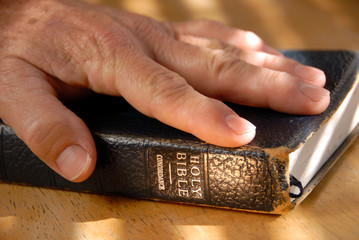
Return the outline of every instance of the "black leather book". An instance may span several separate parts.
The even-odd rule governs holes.
[[[280,113],[267,109],[248,107],[227,103],[232,108],[257,126],[257,135],[251,143],[239,148],[224,148],[208,144],[187,133],[175,129],[143,115],[135,110],[122,99],[99,95],[93,96],[69,107],[84,119],[92,132],[96,143],[98,154],[97,166],[92,176],[83,183],[72,183],[57,175],[37,158],[14,133],[11,128],[1,123],[0,128],[0,180],[4,182],[108,195],[118,195],[139,198],[194,204],[250,211],[281,214],[291,209],[303,199],[314,187],[358,133],[359,112],[358,108],[359,90],[357,75],[359,62],[358,53],[350,51],[283,51],[284,54],[303,63],[317,67],[325,71],[327,78],[326,88],[331,91],[331,104],[324,113],[314,116],[303,116]]]

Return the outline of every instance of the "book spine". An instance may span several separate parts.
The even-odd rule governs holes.
[[[59,176],[38,159],[14,133],[12,129],[4,125],[0,125],[1,138],[0,145],[0,180],[7,182],[25,184],[33,186],[46,187],[91,193],[178,202],[227,208],[270,213],[280,213],[287,210],[290,206],[289,197],[289,185],[287,161],[272,156],[263,150],[252,148],[227,149],[204,144],[172,140],[166,140],[94,133],[98,154],[96,169],[89,179],[81,183],[72,183]]]

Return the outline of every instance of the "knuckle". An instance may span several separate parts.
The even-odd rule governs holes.
[[[144,44],[149,44],[159,36],[167,36],[174,37],[174,32],[172,24],[167,22],[160,22],[146,16],[134,14],[129,14],[127,18],[122,18],[121,21],[123,25],[126,29],[129,32],[135,37],[140,40],[146,40],[141,42]]]
[[[155,31],[159,29],[159,24],[153,20],[147,17],[143,16],[137,18],[136,19],[133,24],[133,30],[136,34],[137,35],[143,36],[143,38],[147,38],[147,36],[151,36],[153,33]]]
[[[234,82],[237,78],[232,76],[236,76],[238,72],[242,72],[243,62],[239,59],[226,56],[224,57],[222,53],[214,54],[209,64],[209,72],[212,72],[212,76],[216,79],[211,80],[217,82],[216,85],[219,86],[215,97],[219,99],[226,99],[230,96],[237,95],[235,88],[232,87],[238,84]]]
[[[291,97],[291,90],[292,86],[291,82],[295,83],[293,82],[295,81],[288,81],[289,74],[283,73],[285,72],[274,71],[270,71],[267,75],[265,79],[261,81],[262,85],[262,89],[264,89],[264,91],[272,92],[273,94],[267,96],[265,100],[266,106],[273,108],[273,106],[277,106],[279,105],[286,104]]]
[[[216,49],[223,50],[224,53],[232,54],[237,55],[240,53],[239,49],[232,45],[228,43],[221,41],[217,39],[204,39],[201,41],[205,41],[207,42],[206,46],[212,49]]]
[[[129,38],[120,37],[118,33],[113,31],[109,29],[97,28],[92,35],[90,35],[88,39],[87,38],[89,44],[88,45],[95,47],[99,52],[103,54],[110,53],[115,49],[121,49],[132,48],[132,43],[127,39]]]
[[[142,16],[137,18],[131,26],[131,30],[133,34],[141,43],[143,52],[145,52],[149,56],[153,56],[160,50],[164,50],[168,44],[163,44],[169,42],[176,38],[176,35],[173,29],[167,24],[158,22],[148,17]]]
[[[235,55],[240,55],[241,51],[236,47],[233,45],[227,43],[221,42],[223,50],[229,53],[231,53]]]
[[[243,60],[253,64],[259,67],[265,67],[273,65],[273,64],[275,61],[275,59],[268,54],[262,52],[258,52],[254,53],[252,51],[244,50],[244,54],[243,54],[240,56]]]
[[[259,54],[260,62],[261,66],[269,66],[275,62],[275,58],[271,57],[270,56],[269,54],[261,53]]]
[[[176,29],[173,23],[171,22],[163,21],[165,22],[161,22],[162,27],[164,31],[168,36],[172,36],[172,38],[176,38]]]
[[[225,87],[225,89],[228,84],[232,83],[228,81],[230,75],[235,73],[233,72],[238,71],[240,71],[243,66],[243,61],[227,54],[222,50],[214,50],[213,53],[207,66],[208,71],[214,76],[216,82],[217,81],[218,81],[220,85]]]
[[[178,75],[174,73],[161,72],[157,72],[152,74],[149,78],[149,85],[151,89],[149,102],[150,116],[157,117],[163,112],[160,110],[165,109],[172,108],[175,110],[181,106],[189,91],[190,87],[184,79]]]
[[[84,48],[89,54],[83,61],[83,66],[87,75],[86,87],[90,88],[96,92],[103,93],[117,94],[116,80],[120,78],[116,75],[128,71],[126,68],[130,62],[134,62],[134,57],[139,56],[140,47],[136,47],[135,41],[131,41],[131,36],[123,34],[122,39],[119,35],[119,32],[115,32],[108,30],[98,29],[91,34],[87,34],[83,39],[81,48]]]
[[[84,53],[82,56],[83,57],[82,61],[86,63],[89,59],[93,59],[93,58],[97,59],[101,58],[101,60],[105,59],[107,54],[110,53],[107,48],[112,48],[115,44],[115,37],[113,33],[105,31],[104,29],[98,28],[93,31],[84,33],[79,36],[77,40],[73,39],[74,44],[76,44],[78,49]]]
[[[273,88],[277,89],[281,89],[286,86],[286,78],[287,74],[283,72],[277,71],[268,71],[267,76],[265,81],[262,81],[263,85],[265,82],[267,86]]]
[[[82,62],[87,62],[94,59],[103,61],[108,60],[113,60],[117,53],[121,51],[126,51],[130,50],[134,51],[139,49],[138,48],[135,43],[136,42],[133,37],[125,28],[121,26],[117,26],[116,28],[109,26],[108,27],[103,24],[96,24],[91,27],[89,31],[80,31],[76,34],[70,35],[71,41],[75,46],[76,50],[78,50],[82,53],[80,55],[83,57]]]
[[[63,135],[65,126],[62,118],[57,118],[50,112],[43,115],[39,118],[32,122],[27,124],[21,130],[22,134],[21,134],[24,141],[30,148],[39,158],[48,162],[54,160],[57,155],[63,150],[65,141],[62,140],[67,137]],[[50,126],[47,122],[51,121]],[[61,141],[58,139],[62,139]]]

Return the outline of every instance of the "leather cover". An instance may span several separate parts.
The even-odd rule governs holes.
[[[299,116],[280,113],[267,109],[260,109],[232,104],[227,104],[257,126],[257,135],[251,144],[236,149],[214,146],[203,142],[193,136],[170,127],[137,112],[122,99],[97,95],[68,106],[86,122],[93,134],[97,146],[98,158],[95,171],[89,179],[81,183],[72,183],[60,177],[39,160],[14,133],[10,127],[0,123],[0,180],[6,182],[109,195],[118,195],[139,198],[170,201],[268,213],[282,213],[292,208],[289,193],[288,153],[297,148],[334,113],[355,81],[358,67],[358,53],[349,51],[285,51],[284,54],[303,63],[323,69],[327,76],[327,87],[331,92],[331,104],[324,113],[314,116]]]

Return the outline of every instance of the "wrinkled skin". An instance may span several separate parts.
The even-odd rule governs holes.
[[[306,66],[284,57],[267,45],[254,33],[232,28],[213,21],[202,20],[174,23],[162,23],[147,17],[73,0],[0,0],[0,118],[15,130],[17,134],[42,161],[65,178],[77,182],[87,179],[94,170],[96,159],[96,149],[90,133],[83,121],[63,105],[63,101],[74,101],[93,92],[123,97],[140,112],[179,129],[193,134],[203,140],[216,145],[234,147],[248,143],[255,137],[255,126],[236,114],[220,100],[224,100],[252,106],[266,107],[282,112],[298,114],[317,114],[325,110],[329,102],[329,92],[324,89],[325,75],[321,70]]]

